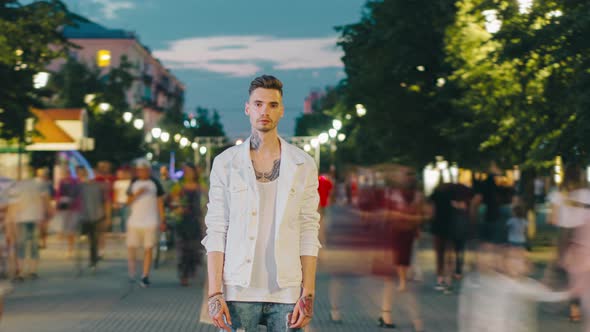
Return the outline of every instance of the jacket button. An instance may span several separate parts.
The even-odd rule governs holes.
[[[255,237],[254,236],[250,236],[249,239],[251,240],[255,240]]]
[[[252,216],[256,216],[257,214],[256,210],[255,212],[254,210],[252,213]]]
[[[246,261],[248,264],[252,262],[251,259],[247,259]]]

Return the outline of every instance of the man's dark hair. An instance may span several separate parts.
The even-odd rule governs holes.
[[[255,78],[251,83],[249,89],[249,96],[256,89],[258,88],[271,89],[279,91],[281,96],[283,95],[283,85],[281,81],[275,77],[271,75],[263,75]]]

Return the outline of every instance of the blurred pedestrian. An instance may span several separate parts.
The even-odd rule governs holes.
[[[45,186],[40,185],[35,179],[20,180],[10,189],[9,196],[8,218],[16,227],[16,242],[18,261],[18,273],[16,277],[16,281],[23,281],[25,276],[34,279],[38,278],[37,270],[39,261],[39,244],[40,224],[50,213],[50,194]]]
[[[112,163],[108,161],[99,161],[96,166],[94,181],[103,184],[107,191],[107,197],[108,201],[106,205],[105,216],[98,226],[99,236],[99,259],[102,259],[106,244],[106,234],[112,232],[112,209],[114,197],[114,183],[116,178],[112,173]]]
[[[182,180],[172,187],[170,195],[170,205],[174,212],[175,218],[175,231],[178,275],[181,285],[185,287],[189,285],[189,278],[194,277],[197,268],[201,263],[201,248],[200,241],[203,237],[202,230],[202,210],[201,205],[202,189],[199,183],[199,175],[193,164],[185,164],[183,167],[184,174]]]
[[[170,194],[172,189],[177,183],[176,179],[173,179],[170,175],[170,171],[168,167],[164,165],[160,167],[160,182],[162,186],[165,193],[163,197],[165,210],[166,222],[166,228],[165,235],[166,247],[169,248],[175,247],[175,241],[176,243],[175,234],[175,226],[176,226],[173,210],[170,205],[172,201],[170,198]],[[200,173],[197,169],[197,173],[200,174]],[[197,177],[197,181],[199,180]]]
[[[80,200],[80,182],[77,177],[69,175],[62,180],[59,184],[56,196],[56,207],[62,221],[62,230],[63,234],[66,238],[67,244],[66,258],[70,258],[74,257],[74,253],[76,238],[79,232]]]
[[[78,178],[80,182],[78,194],[80,195],[79,223],[81,233],[87,236],[89,244],[89,267],[95,271],[99,258],[98,254],[99,246],[99,239],[101,230],[101,226],[107,216],[107,212],[110,207],[109,191],[105,184],[89,179],[88,172],[85,167],[81,166],[76,169]]]
[[[405,166],[399,166],[393,172],[393,188],[387,191],[386,198],[387,206],[386,217],[392,224],[392,246],[394,261],[391,263],[395,265],[399,284],[397,290],[398,294],[406,299],[405,305],[413,324],[415,331],[423,331],[423,323],[420,317],[416,295],[413,290],[409,289],[407,272],[410,266],[414,240],[418,235],[420,225],[429,217],[425,212],[425,202],[422,194],[417,188],[416,174],[414,170]],[[393,305],[393,276],[385,278],[381,311],[378,323],[382,327],[395,328],[391,316]]]
[[[139,247],[143,247],[143,268],[141,278],[139,282],[140,286],[144,288],[149,287],[151,283],[149,278],[153,256],[153,249],[156,244],[159,225],[163,232],[166,226],[165,221],[164,200],[163,202],[164,191],[160,183],[151,174],[151,164],[146,160],[139,160],[136,164],[136,177],[132,180],[128,190],[128,205],[130,209],[130,213],[127,224],[128,269],[130,282],[135,282],[136,274],[136,252]]]
[[[512,217],[507,221],[508,233],[508,241],[511,246],[525,248],[527,241],[527,233],[528,221],[526,218],[526,212],[525,207],[521,204],[515,204],[512,209]]]
[[[328,175],[319,175],[319,181],[318,192],[320,196],[319,210],[320,216],[320,224],[319,237],[320,243],[325,244],[327,240],[326,235],[327,230],[326,227],[325,214],[326,216],[326,209],[329,205],[331,201],[331,193],[333,188],[333,184]]]
[[[42,188],[48,193],[50,202],[54,198],[55,192],[53,185],[51,181],[49,169],[44,167],[45,168],[38,168],[36,171],[36,175],[35,179]],[[40,248],[42,249],[46,248],[47,244],[47,240],[49,225],[52,215],[49,215],[49,210],[47,214],[43,219],[40,224]]]
[[[113,216],[117,218],[120,232],[125,233],[127,219],[129,214],[129,209],[127,203],[127,191],[131,183],[131,175],[129,170],[125,168],[119,168],[116,173],[116,179],[113,185],[114,196],[113,201]]]
[[[9,203],[9,189],[15,184],[13,180],[4,177],[0,177],[0,280],[9,276],[9,264],[10,254],[7,215],[7,211]]]

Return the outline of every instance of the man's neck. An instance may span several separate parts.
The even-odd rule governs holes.
[[[280,144],[277,132],[275,131],[265,132],[261,132],[253,130],[251,135],[250,142],[250,151],[265,154],[272,154],[280,152]]]

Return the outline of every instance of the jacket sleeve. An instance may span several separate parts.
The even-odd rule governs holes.
[[[318,211],[319,201],[318,184],[318,172],[314,162],[311,166],[307,173],[301,208],[299,212],[299,221],[301,226],[300,241],[300,256],[318,256],[318,252],[321,247],[318,237],[319,231],[319,227],[320,215]]]
[[[205,219],[206,229],[206,236],[201,242],[208,252],[225,252],[226,236],[229,223],[229,216],[226,191],[226,179],[224,175],[225,171],[222,164],[215,158],[210,176],[209,201],[207,205],[207,213]]]

